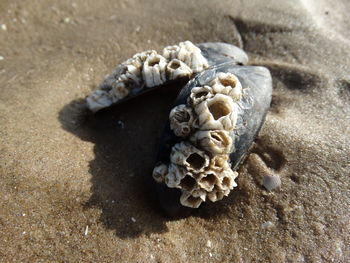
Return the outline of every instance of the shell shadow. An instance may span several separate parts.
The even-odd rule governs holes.
[[[94,152],[95,158],[89,162],[89,172],[91,176],[91,197],[83,204],[85,209],[99,208],[101,212],[99,220],[107,229],[115,230],[117,236],[121,238],[133,238],[145,234],[168,232],[166,222],[192,216],[207,219],[215,219],[235,208],[238,199],[244,201],[244,193],[238,189],[227,198],[217,203],[204,204],[198,209],[191,209],[185,213],[173,218],[166,216],[162,210],[157,199],[154,182],[151,176],[157,151],[158,142],[163,131],[169,112],[178,93],[180,87],[166,87],[166,90],[162,89],[148,93],[122,104],[112,107],[93,115],[87,109],[84,99],[73,100],[62,108],[59,113],[58,118],[63,129],[77,136],[82,140],[94,143]]]
[[[157,205],[157,200],[151,175],[157,150],[156,146],[172,103],[177,94],[177,87],[167,87],[166,91],[159,91],[151,92],[128,102],[108,109],[93,115],[87,110],[84,99],[73,100],[61,109],[58,116],[62,128],[78,137],[82,140],[92,142],[94,146],[94,159],[89,162],[89,172],[91,176],[91,197],[83,204],[86,209],[97,208],[101,210],[101,214],[99,220],[106,228],[115,230],[117,236],[124,238],[133,238],[142,234],[159,233],[167,231],[166,222],[168,220]]]

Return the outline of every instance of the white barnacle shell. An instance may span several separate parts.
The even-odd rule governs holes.
[[[235,179],[238,175],[238,173],[233,171],[230,167],[228,167],[222,171],[220,175],[221,179],[220,183],[218,185],[219,188],[225,191],[227,190],[231,190],[238,185],[237,184],[235,181]]]
[[[186,176],[186,172],[187,172],[185,168],[178,165],[174,164],[171,163],[168,168],[168,172],[166,176],[165,177],[165,182],[168,187],[173,188],[180,188],[179,185],[182,179]]]
[[[155,181],[159,183],[164,182],[165,178],[168,173],[168,166],[162,163],[158,165],[153,169],[153,171],[152,175]]]
[[[188,99],[188,103],[194,106],[200,103],[205,100],[214,96],[212,88],[209,86],[204,86],[200,87],[194,87],[191,91],[191,93]]]
[[[198,149],[187,142],[182,142],[174,145],[171,151],[170,158],[170,159],[172,163],[184,166],[189,171],[195,173],[200,173],[204,171],[209,165],[209,158],[207,154],[205,152]]]
[[[167,65],[166,69],[169,80],[174,80],[180,78],[190,77],[192,74],[192,70],[186,64],[181,61],[177,59],[172,59]]]
[[[216,188],[218,187],[216,185],[213,190],[210,192],[208,192],[207,196],[210,201],[215,202],[221,200],[223,197],[228,195],[230,191],[228,190],[224,191],[220,189]]]
[[[109,92],[110,95],[113,101],[113,103],[117,102],[117,101],[122,99],[126,97],[129,93],[130,92],[126,85],[127,85],[126,82],[125,82],[120,79],[114,83],[112,84],[112,88]]]
[[[184,191],[183,191],[180,198],[180,203],[184,206],[194,208],[198,208],[201,204],[204,201],[200,198],[202,197],[194,197],[190,192]]]
[[[207,68],[208,68],[208,63],[205,57],[201,54],[201,50],[191,42],[190,41],[186,41],[184,42],[180,42],[179,45],[180,48],[177,55],[177,58],[185,63],[196,73],[200,72]]]
[[[170,125],[170,127],[173,131],[175,135],[181,137],[185,137],[189,135],[192,129],[192,124],[194,119],[192,109],[184,104],[182,104],[177,106],[172,109],[169,115]]]
[[[142,63],[146,61],[147,58],[151,56],[155,56],[157,55],[157,51],[153,50],[149,50],[145,51],[138,53],[135,54],[132,59],[136,60]]]
[[[165,177],[165,182],[168,187],[173,188],[177,188],[190,192],[196,189],[198,189],[197,180],[193,177],[195,177],[195,175],[187,170],[186,169],[185,167],[172,163],[171,163],[168,168],[168,173]]]
[[[181,48],[177,45],[171,45],[173,46],[168,46],[163,49],[163,55],[167,60],[171,60],[178,57],[177,56],[177,55],[180,49]]]
[[[231,151],[232,145],[232,140],[229,132],[228,132],[224,130],[210,130],[204,131],[198,130],[195,134],[191,136],[190,140],[201,148],[213,154],[221,154],[228,153]]]
[[[208,192],[212,191],[215,185],[219,183],[220,181],[220,179],[215,171],[214,171],[208,170],[210,171],[206,171],[203,175],[198,181],[198,186],[199,184],[200,188],[205,190]]]
[[[228,161],[229,155],[227,154],[222,154],[220,155],[215,155],[211,158],[210,162],[209,169],[214,171],[217,172],[222,172],[222,171],[227,169],[230,168],[230,165]]]
[[[242,91],[242,86],[239,80],[234,74],[230,73],[225,73],[221,72],[212,80],[210,84],[215,94],[216,93],[220,93],[229,96],[235,100],[240,100],[242,96],[243,92]]]
[[[167,62],[165,58],[163,56],[159,55],[151,55],[146,58],[146,59],[143,65],[142,72],[142,76],[144,81],[146,85],[146,87],[152,87],[157,86],[163,84],[166,80],[166,68]]]
[[[96,90],[89,96],[86,98],[88,108],[92,111],[95,112],[103,108],[110,106],[113,102],[113,100],[108,91],[102,90]]]
[[[223,129],[229,131],[233,130],[235,126],[237,119],[238,106],[233,101],[229,96],[224,95],[220,94],[216,94],[215,96],[204,101],[195,106],[195,111],[198,116],[198,124],[200,130],[218,130]]]

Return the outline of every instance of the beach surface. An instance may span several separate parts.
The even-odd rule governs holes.
[[[252,1],[206,0],[197,1],[85,0],[42,1],[0,0],[0,262],[239,262],[348,262],[350,255],[350,38],[350,2],[346,0]],[[116,65],[138,52],[149,49],[161,50],[165,46],[179,43],[185,40],[194,42],[224,42],[234,44],[244,49],[250,57],[250,64],[269,67],[273,78],[273,100],[264,125],[249,155],[239,169],[238,187],[220,202],[206,204],[187,218],[168,219],[159,208],[151,179],[158,142],[172,103],[176,97],[177,87],[144,95],[95,118],[88,113],[84,99]],[[268,192],[262,185],[263,175],[275,175],[281,178],[281,188]]]

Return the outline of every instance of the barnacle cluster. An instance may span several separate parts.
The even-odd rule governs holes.
[[[87,99],[87,104],[90,110],[94,112],[118,102],[131,94],[136,94],[142,90],[165,84],[167,81],[182,78],[189,78],[193,73],[197,73],[202,71],[208,67],[208,63],[205,57],[201,54],[201,50],[188,40],[172,46],[164,47],[162,54],[158,54],[155,50],[151,50],[135,54],[135,55],[118,66],[104,81],[97,90],[92,93]]]
[[[238,108],[237,103],[242,98],[242,87],[240,82],[236,76],[230,73],[218,73],[207,85],[192,88],[186,104],[182,104],[177,106],[172,109],[169,116],[170,122],[170,127],[176,136],[181,137],[182,141],[173,146],[170,155],[170,164],[166,164],[162,163],[155,167],[153,172],[153,176],[156,181],[160,183],[165,183],[168,187],[180,189],[182,193],[180,199],[180,203],[185,206],[195,208],[199,207],[201,203],[207,200],[214,202],[220,200],[225,196],[236,186],[235,179],[238,174],[231,169],[229,159],[229,154],[233,151],[234,131],[237,119]],[[168,53],[170,57],[179,50],[169,48]]]

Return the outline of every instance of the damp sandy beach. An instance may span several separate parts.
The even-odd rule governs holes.
[[[350,257],[350,27],[350,4],[347,0],[251,1],[206,0],[198,1],[139,1],[102,1],[0,0],[0,262],[249,262],[348,262]],[[265,123],[249,155],[238,170],[237,187],[221,202],[204,204],[190,216],[178,219],[167,218],[158,205],[151,178],[159,138],[178,88],[147,94],[118,107],[95,119],[88,112],[84,100],[117,65],[138,52],[149,49],[161,50],[165,46],[175,44],[185,40],[194,42],[226,42],[243,48],[249,55],[251,65],[266,66],[273,76],[273,99]],[[264,175],[279,176],[282,187],[268,192],[262,185]]]

